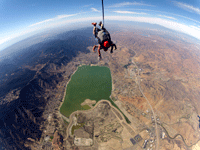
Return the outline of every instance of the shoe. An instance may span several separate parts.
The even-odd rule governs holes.
[[[110,53],[113,53],[113,50],[111,50]]]
[[[92,25],[96,26],[97,23],[95,22],[93,22]]]

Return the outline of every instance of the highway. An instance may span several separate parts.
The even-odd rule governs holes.
[[[146,100],[151,109],[151,110],[153,114],[153,116],[155,123],[156,138],[156,150],[159,150],[159,137],[157,123],[156,119],[156,115],[149,101],[143,92],[142,88],[141,90],[140,80],[141,82],[139,69],[138,67],[132,58],[132,62],[137,68],[136,81],[138,82],[136,82],[139,88],[139,89],[143,96]]]

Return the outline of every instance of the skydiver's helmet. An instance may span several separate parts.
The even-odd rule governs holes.
[[[110,46],[109,42],[107,41],[104,42],[104,47],[109,48]]]

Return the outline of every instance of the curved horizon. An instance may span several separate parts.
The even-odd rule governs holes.
[[[0,36],[0,51],[15,43],[30,36],[45,30],[60,27],[58,26],[68,25],[72,23],[82,23],[88,21],[98,21],[102,20],[101,11],[101,3],[93,3],[93,1],[87,0],[86,2],[82,2],[78,0],[72,2],[60,2],[56,3],[51,0],[48,4],[37,1],[34,5],[33,2],[24,3],[16,2],[16,5],[14,6],[15,3],[1,2],[5,9],[15,8],[18,10],[13,10],[10,12],[4,12],[4,10],[0,10],[2,16],[0,28],[1,29]],[[192,3],[187,3],[179,1],[175,1],[171,2],[165,1],[160,4],[156,3],[156,1],[152,0],[151,2],[147,1],[141,2],[137,1],[133,2],[125,1],[127,2],[116,2],[114,1],[104,2],[105,8],[105,20],[126,21],[130,21],[141,22],[160,25],[167,28],[190,35],[200,40],[200,22],[198,20],[200,13],[200,7],[191,2]],[[26,6],[33,9],[27,10],[25,9]],[[52,11],[53,8],[56,11]],[[19,19],[14,18],[15,16]]]

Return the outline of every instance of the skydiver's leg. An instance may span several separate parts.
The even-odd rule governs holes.
[[[99,37],[96,37],[98,41],[99,44],[101,44],[101,41]]]
[[[93,34],[95,37],[95,39],[97,35],[96,32],[96,26],[94,26],[93,30]]]
[[[100,29],[107,30],[103,27],[105,26],[103,24],[101,20],[98,25],[102,28]]]
[[[98,48],[99,60],[101,60],[102,59],[100,51],[101,47],[101,45],[99,45]]]
[[[104,28],[103,24],[99,25],[101,26],[101,28],[104,32],[108,32],[109,33],[106,29],[107,28]]]
[[[98,47],[98,53],[100,57],[101,55],[100,51],[101,47],[100,44]]]
[[[101,28],[104,32],[108,32],[105,27],[104,29],[104,26],[101,26]]]
[[[97,34],[100,30],[100,29],[96,27],[96,24],[98,23],[94,22],[91,24],[95,27],[93,29],[93,33],[96,39],[97,36]]]
[[[100,29],[95,26],[94,25],[93,32],[94,35],[96,39],[97,37],[97,35],[99,31],[102,31]]]

